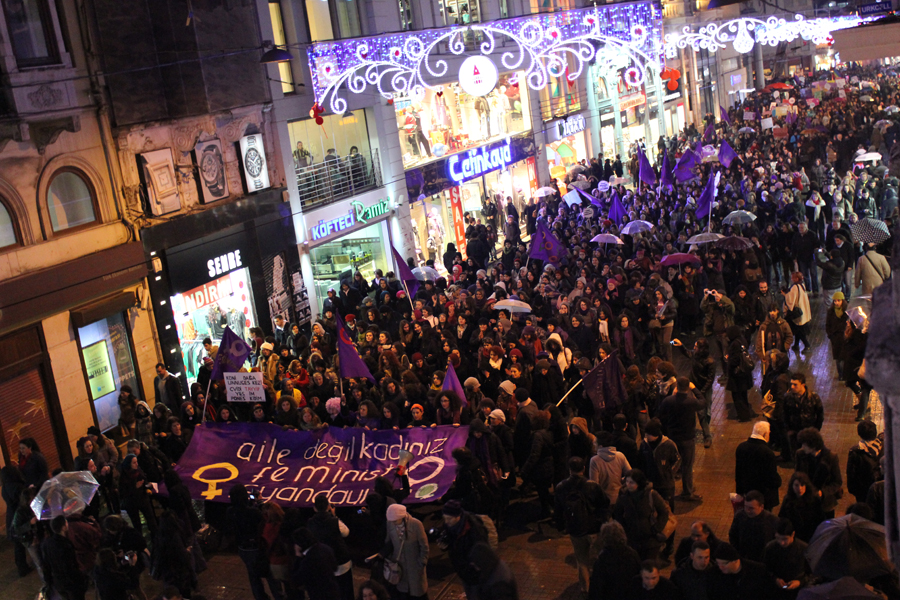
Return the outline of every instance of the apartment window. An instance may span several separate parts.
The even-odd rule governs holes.
[[[310,41],[323,41],[346,38],[357,37],[361,35],[358,0],[305,0],[307,22],[310,35]]]
[[[19,244],[16,226],[11,212],[1,200],[0,203],[0,251]]]
[[[54,233],[96,222],[95,199],[91,187],[85,178],[75,171],[69,170],[62,170],[54,176],[49,186],[47,196],[47,206],[50,218],[50,222]]]
[[[269,5],[269,9],[273,33],[273,41],[276,46],[286,47],[287,43],[283,23],[281,6],[279,2],[270,0]],[[278,62],[279,77],[283,94],[291,94],[295,92],[294,80],[291,69],[290,61]]]
[[[357,37],[361,35],[358,0],[330,0],[329,4],[336,17],[340,38],[346,38]]]
[[[400,15],[400,31],[407,31],[413,29],[413,20],[412,9],[410,0],[398,0],[399,11]]]
[[[51,14],[46,0],[2,0],[10,41],[19,68],[56,64],[59,60]]]

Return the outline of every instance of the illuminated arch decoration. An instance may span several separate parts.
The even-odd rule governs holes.
[[[694,31],[691,25],[686,25],[681,32],[665,34],[664,40],[665,58],[676,58],[678,49],[690,48],[695,51],[706,50],[713,53],[731,44],[735,51],[745,54],[753,50],[756,43],[775,47],[782,42],[789,42],[799,38],[816,44],[831,43],[831,32],[856,26],[873,19],[854,16],[810,19],[806,19],[801,15],[795,15],[794,19],[790,20],[774,16],[763,18],[744,17],[727,21],[708,23]]]
[[[613,67],[625,61],[631,82],[642,83],[657,77],[663,65],[661,14],[648,0],[508,19],[487,23],[385,35],[370,38],[317,43],[307,52],[317,104],[340,114],[347,112],[347,101],[339,92],[345,87],[350,94],[360,94],[373,85],[386,100],[397,94],[415,97],[430,89],[438,90],[440,81],[453,76],[448,59],[480,54],[492,57],[500,71],[524,71],[524,84],[535,90],[543,89],[553,77],[565,77],[573,83],[594,60],[601,67]],[[481,43],[473,44],[476,35]]]

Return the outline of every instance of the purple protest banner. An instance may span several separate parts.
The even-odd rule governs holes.
[[[229,502],[229,489],[238,483],[256,489],[261,500],[273,500],[283,507],[311,507],[316,496],[325,494],[335,506],[354,506],[363,504],[377,477],[385,476],[399,487],[399,478],[395,476],[401,449],[414,454],[407,467],[411,490],[407,503],[435,501],[445,494],[455,478],[456,464],[451,455],[452,450],[466,444],[469,428],[450,426],[373,431],[362,428],[329,428],[309,432],[289,430],[267,423],[205,423],[196,428],[190,444],[175,468],[194,499]]]

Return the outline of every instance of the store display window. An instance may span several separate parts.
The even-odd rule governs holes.
[[[404,167],[417,166],[531,129],[528,95],[524,85],[516,85],[517,81],[524,81],[524,71],[500,75],[496,87],[486,96],[472,96],[463,91],[459,84],[454,82],[435,90],[428,89],[416,97],[395,95],[394,101]]]
[[[570,168],[580,160],[589,158],[587,154],[584,132],[580,132],[574,135],[570,136],[546,146],[547,160],[551,177],[558,180],[560,183],[564,181]]]
[[[325,161],[330,149],[334,150],[335,158],[342,159],[349,156],[354,147],[361,156],[368,157],[371,153],[365,111],[360,110],[340,115],[329,115],[321,117],[324,121],[322,125],[317,125],[313,119],[305,119],[287,123],[295,167],[308,167]]]
[[[202,343],[205,338],[210,338],[217,347],[227,325],[239,336],[246,341],[249,337],[249,328],[257,325],[252,293],[249,283],[249,273],[247,267],[233,271],[204,285],[175,295],[170,298],[185,367],[185,373],[189,385],[196,381],[198,372],[206,353]]]
[[[316,297],[321,300],[327,297],[327,290],[333,288],[339,292],[340,282],[344,280],[352,281],[357,270],[371,285],[376,269],[381,269],[383,273],[393,270],[392,262],[388,260],[385,249],[383,221],[350,233],[333,241],[325,243],[310,250]]]
[[[122,313],[118,313],[78,328],[78,337],[91,397],[100,429],[105,432],[117,426],[119,417],[118,397],[122,385],[129,385],[137,396],[141,393],[134,364],[128,327]]]

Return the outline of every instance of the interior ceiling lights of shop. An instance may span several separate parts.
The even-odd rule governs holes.
[[[791,42],[798,38],[818,44],[832,43],[831,32],[853,27],[877,17],[844,16],[827,18],[806,19],[801,15],[795,15],[794,19],[790,20],[774,16],[764,19],[744,17],[727,21],[710,23],[693,32],[692,25],[686,25],[680,33],[670,33],[665,35],[664,44],[666,58],[675,58],[678,54],[678,49],[691,48],[696,52],[702,50],[714,52],[731,44],[735,51],[744,54],[749,53],[757,43],[774,47],[783,42]]]
[[[566,76],[573,82],[593,60],[602,68],[625,68],[623,78],[631,85],[640,85],[648,77],[657,77],[662,67],[662,41],[661,14],[651,1],[641,1],[501,20],[488,23],[385,35],[369,38],[317,43],[308,52],[315,96],[318,104],[340,114],[348,109],[347,101],[338,93],[345,83],[350,93],[359,94],[372,84],[388,101],[396,94],[422,98],[426,89],[439,89],[438,80],[452,76],[448,62],[440,56],[487,55],[497,52],[500,65],[504,71],[524,71],[525,84],[536,91],[544,88],[552,77]]]

